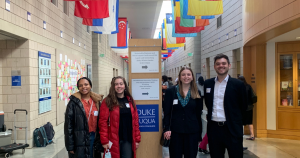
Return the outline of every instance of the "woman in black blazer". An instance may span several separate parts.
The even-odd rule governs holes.
[[[179,81],[177,86],[174,86],[166,90],[165,98],[164,121],[163,119],[164,127],[164,135],[165,139],[171,139],[169,149],[170,154],[170,158],[182,158],[182,154],[186,158],[196,158],[198,149],[198,144],[202,139],[201,135],[202,133],[202,125],[201,114],[203,107],[203,101],[199,94],[196,84],[194,75],[190,67],[183,67],[180,71],[178,77]]]

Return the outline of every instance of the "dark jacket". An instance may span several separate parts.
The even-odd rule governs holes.
[[[109,107],[108,109],[106,102],[106,99],[104,99],[101,105],[100,109],[100,114],[99,123],[98,125],[100,129],[100,136],[101,144],[108,144],[110,140],[113,144],[110,150],[112,158],[120,158],[119,136],[119,131],[120,113],[120,109],[119,107],[115,107],[112,111],[109,111]],[[139,143],[141,142],[141,136],[139,128],[139,120],[137,108],[134,108],[132,104],[133,102],[134,101],[129,98],[131,97],[127,97],[130,106],[132,117],[132,146],[133,158],[136,158],[136,142]],[[109,125],[108,127],[108,123],[109,121]]]
[[[226,120],[229,130],[233,136],[238,137],[242,137],[243,135],[243,114],[245,110],[246,112],[247,106],[247,95],[246,88],[245,84],[241,81],[237,79],[229,77],[225,91],[224,100],[224,108]],[[208,111],[207,117],[208,125],[208,135],[209,133],[210,132],[214,132],[209,130],[210,128],[213,106],[214,92],[215,82],[215,78],[213,78],[205,81],[204,85],[205,103],[207,107]],[[208,92],[208,88],[210,88],[210,92]]]
[[[201,141],[202,127],[202,122],[201,115],[203,107],[203,98],[195,99],[190,98],[188,103],[184,108],[181,104],[179,100],[178,100],[178,104],[173,105],[173,103],[174,99],[178,99],[176,92],[176,86],[174,86],[166,90],[165,100],[164,119],[163,121],[164,125],[164,131],[169,131],[169,128],[172,132],[181,133],[199,133],[200,139]],[[198,90],[199,94],[201,93]],[[172,110],[173,107],[173,112]],[[171,127],[170,125],[171,122]]]
[[[72,157],[79,158],[89,158],[89,150],[90,146],[89,133],[89,129],[85,110],[81,101],[81,94],[78,92],[70,96],[70,100],[67,106],[65,117],[64,131],[65,137],[65,146],[67,151],[74,151],[75,153]],[[91,98],[96,102],[96,106],[99,111],[99,103],[102,99],[103,95],[101,95],[91,92]]]

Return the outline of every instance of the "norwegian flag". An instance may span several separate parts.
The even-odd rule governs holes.
[[[78,17],[92,19],[98,19],[105,18],[109,17],[109,11],[108,0],[97,0],[99,1],[94,0],[92,1],[75,1],[75,8],[74,15]]]

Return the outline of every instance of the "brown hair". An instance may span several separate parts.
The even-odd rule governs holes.
[[[184,95],[182,88],[182,83],[180,79],[181,72],[184,70],[188,70],[191,71],[193,79],[194,80],[190,83],[191,91],[191,96],[193,99],[197,98],[201,98],[198,92],[198,89],[195,81],[195,77],[193,73],[192,69],[186,66],[184,66],[180,71],[178,76],[178,80],[179,92],[181,96],[185,96]]]
[[[124,78],[120,76],[116,76],[118,77],[114,77],[111,82],[111,87],[110,87],[108,96],[106,98],[106,102],[107,106],[111,112],[115,107],[119,107],[118,99],[117,98],[117,94],[115,90],[115,80],[118,79],[122,79],[125,86],[124,95],[126,97],[128,96],[132,102],[132,104],[135,110],[136,106],[132,96],[131,95],[129,91],[129,89],[126,82],[125,78]]]
[[[214,65],[216,62],[216,60],[223,58],[227,60],[229,66],[230,62],[229,59],[227,55],[220,53],[222,54],[218,54],[218,55],[214,57]]]

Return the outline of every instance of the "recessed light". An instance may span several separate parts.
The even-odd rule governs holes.
[[[297,37],[295,38],[299,40],[300,38],[300,37]]]

